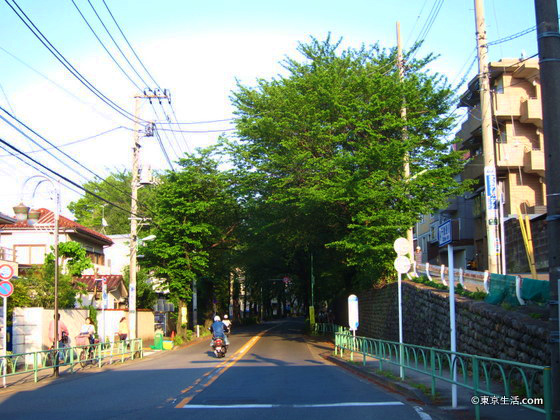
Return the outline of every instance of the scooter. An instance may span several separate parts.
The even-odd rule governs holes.
[[[227,347],[224,342],[224,340],[220,337],[213,337],[212,346],[215,356],[218,358],[224,357],[227,351]]]

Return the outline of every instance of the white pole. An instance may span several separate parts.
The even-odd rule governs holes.
[[[404,359],[403,348],[403,333],[402,310],[402,275],[399,271],[398,278],[398,306],[399,328],[399,353],[400,375],[401,379],[404,379],[404,370],[403,363]]]
[[[449,277],[449,288],[450,310],[450,342],[452,355],[451,356],[452,381],[456,382],[456,375],[455,354],[456,350],[455,305],[455,289],[454,266],[453,246],[448,244],[448,255]],[[457,408],[457,386],[454,382],[452,385],[452,407]]]
[[[7,297],[3,297],[3,339],[2,337],[3,345],[3,356],[7,356]],[[3,387],[6,388],[7,361],[4,357],[3,364]]]
[[[501,274],[505,275],[507,274],[506,263],[506,257],[505,234],[504,211],[504,196],[502,190],[502,185],[500,182],[499,195],[500,199],[499,200],[499,206],[500,228],[500,241],[501,265],[502,267]]]

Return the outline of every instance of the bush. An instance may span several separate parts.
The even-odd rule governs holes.
[[[174,346],[179,346],[183,344],[184,342],[183,337],[179,335],[178,335],[174,337],[173,342]]]
[[[488,294],[484,291],[478,290],[474,292],[469,291],[465,289],[461,284],[457,284],[455,288],[455,293],[458,295],[469,298],[475,300],[484,300]],[[420,277],[414,278],[412,280],[413,282],[422,284],[441,290],[447,291],[449,290],[448,286],[428,280],[424,275]]]

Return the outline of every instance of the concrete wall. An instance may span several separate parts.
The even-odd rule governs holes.
[[[517,312],[506,310],[501,307],[460,297],[456,297],[457,347],[459,352],[540,365],[550,365],[550,357],[547,347],[547,323]],[[403,281],[403,334],[405,343],[448,349],[450,345],[449,320],[449,300],[447,292],[439,291],[420,284]],[[374,289],[358,294],[360,317],[359,335],[388,340],[398,341],[397,283],[393,283],[378,289]]]
[[[41,308],[15,308],[13,314],[13,349],[15,353],[22,353],[39,351],[48,349],[53,344],[49,341],[48,334],[49,323],[53,318],[54,310]],[[97,333],[100,337],[107,336],[111,342],[118,329],[118,325],[121,318],[128,315],[126,310],[105,310],[105,324],[103,320],[102,310],[99,310],[97,316],[98,329]],[[75,345],[75,338],[78,334],[88,315],[88,310],[84,309],[59,309],[61,321],[67,326],[69,331],[70,345]],[[153,341],[154,337],[154,315],[152,311],[138,311],[138,337],[148,342]]]

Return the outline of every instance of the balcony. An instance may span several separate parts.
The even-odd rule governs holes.
[[[541,175],[539,176],[544,176],[545,172],[545,165],[544,152],[541,150],[532,149],[534,150],[527,151],[525,154],[524,170],[529,173],[535,173]]]
[[[496,155],[496,168],[508,168],[524,166],[525,162],[525,145],[519,141],[515,141],[515,138],[514,141],[510,143],[496,143],[495,147]]]
[[[468,179],[476,179],[483,176],[484,170],[484,161],[483,156],[484,155],[480,154],[475,156],[467,163],[462,172],[461,177],[463,180]]]
[[[542,107],[540,99],[532,98],[524,98],[521,103],[521,109],[520,122],[533,124],[538,127],[542,129]]]
[[[521,116],[521,101],[519,96],[510,95],[506,94],[496,94],[493,98],[493,106],[494,116],[497,118],[516,118]]]
[[[457,132],[456,136],[464,141],[470,139],[475,131],[479,130],[481,126],[481,112],[479,106],[475,106],[469,110],[469,115],[466,121],[461,125],[461,129]]]

